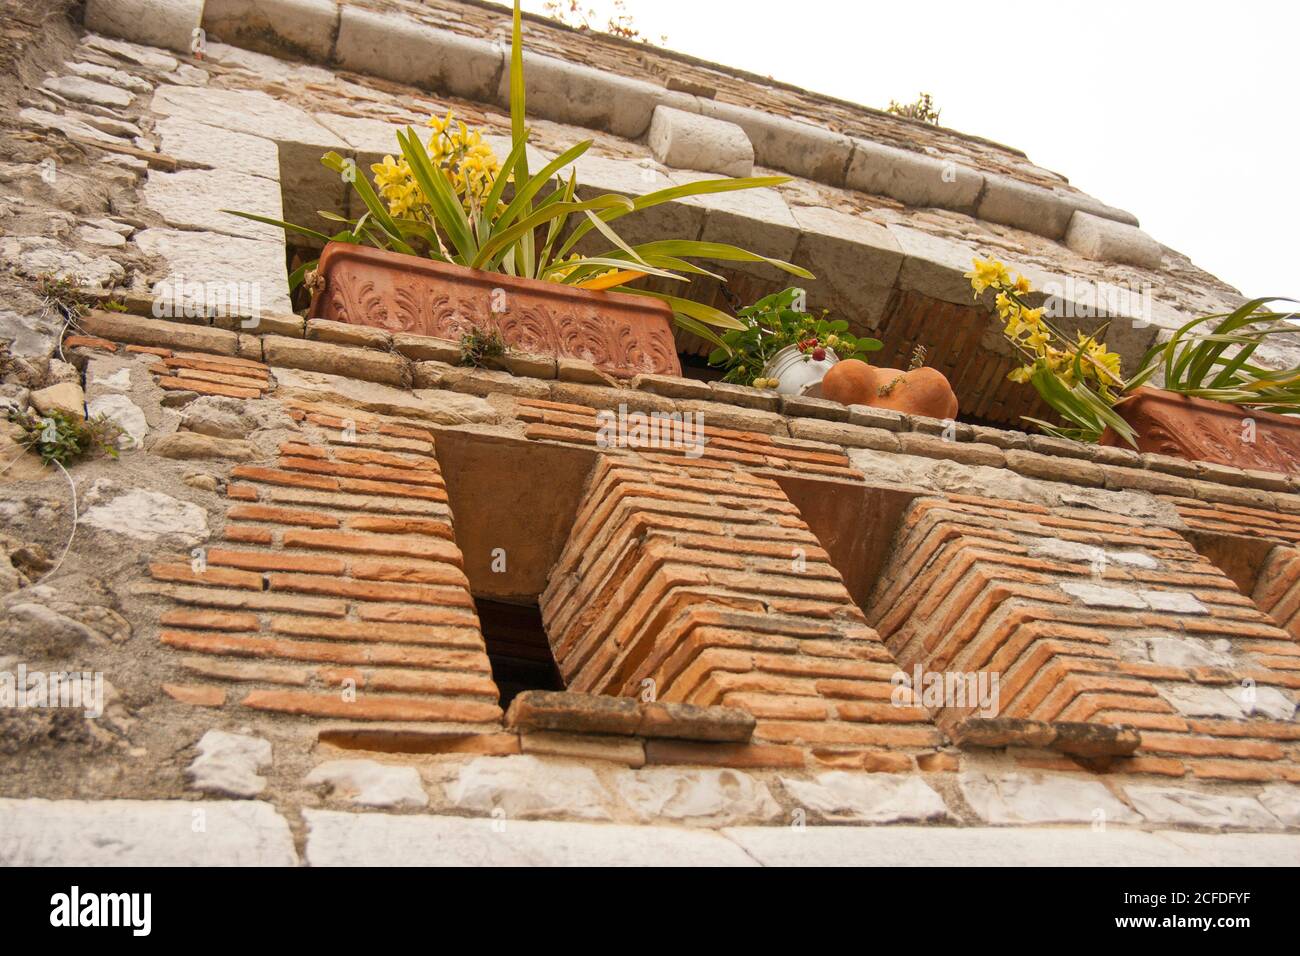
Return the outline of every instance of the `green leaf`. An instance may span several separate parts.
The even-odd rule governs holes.
[[[744,330],[746,326],[739,320],[711,306],[667,294],[649,290],[621,287],[616,290],[624,293],[657,298],[665,302],[677,313],[710,326],[728,329]]]
[[[433,164],[413,128],[408,127],[405,136],[399,131],[397,135],[404,156],[420,189],[433,211],[434,217],[447,235],[459,254],[456,261],[467,265],[474,257],[478,248],[473,236],[468,218],[443,169]]]
[[[330,241],[328,236],[316,230],[279,220],[241,211],[223,209],[219,211],[243,218],[277,227],[304,235],[324,243]]]
[[[478,252],[474,259],[467,264],[474,268],[481,268],[498,253],[503,253],[507,247],[521,237],[558,216],[565,216],[590,209],[600,209],[626,202],[626,198],[615,194],[608,194],[585,202],[571,203],[557,202],[540,209],[508,228],[494,235]]]

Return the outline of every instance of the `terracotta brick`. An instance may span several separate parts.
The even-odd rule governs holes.
[[[403,697],[360,694],[355,701],[349,702],[336,695],[315,694],[307,692],[268,690],[253,690],[240,701],[244,706],[256,709],[353,720],[462,722],[467,723],[498,721],[501,716],[501,709],[493,703],[448,699]]]
[[[443,539],[404,535],[380,535],[358,534],[336,531],[288,530],[281,535],[284,547],[299,547],[377,555],[386,555],[446,562],[461,566],[463,560],[459,548],[454,544]]]
[[[116,351],[117,345],[109,340],[92,336],[69,335],[64,338],[63,344],[65,348],[74,348],[81,347],[97,349],[112,352]]]
[[[241,465],[235,467],[231,473],[233,477],[279,485],[322,490],[337,490],[340,486],[335,478],[313,475],[257,466]]]
[[[472,607],[472,599],[463,588],[441,588],[432,586],[365,582],[314,575],[271,573],[269,577],[271,591],[289,591],[307,594],[330,595],[373,601],[403,601],[429,605]]]
[[[213,548],[207,551],[208,564],[262,571],[294,571],[314,574],[337,575],[343,573],[345,565],[341,559],[314,555],[299,555],[280,552],[244,552]]]
[[[255,544],[270,545],[274,544],[274,532],[270,529],[258,527],[228,524],[222,532],[222,537],[228,541]]]
[[[646,764],[659,764],[719,766],[738,768],[765,768],[798,769],[806,765],[804,750],[796,747],[753,744],[704,743],[668,740],[647,740],[645,744]]]
[[[185,390],[197,392],[201,394],[238,398],[258,398],[262,394],[257,388],[243,387],[169,376],[158,378],[156,384],[160,387],[167,390]]]
[[[489,667],[484,653],[416,646],[394,646],[383,644],[360,646],[344,643],[320,641],[300,641],[241,634],[163,630],[159,637],[163,644],[189,651],[249,658],[287,660],[341,665],[414,667],[468,673],[472,672],[489,673]]]
[[[361,515],[346,518],[345,525],[350,530],[388,534],[407,534],[432,536],[452,540],[453,532],[449,522],[436,519]]]
[[[256,574],[208,566],[202,571],[195,571],[190,563],[154,563],[149,566],[150,573],[155,580],[252,589],[260,590],[262,586],[262,577]]]
[[[340,523],[339,519],[331,515],[319,512],[273,506],[240,504],[229,508],[228,517],[233,520],[256,521],[295,526],[326,528],[337,528]]]
[[[258,618],[256,614],[200,610],[173,609],[165,612],[160,616],[160,624],[185,628],[197,628],[230,631],[255,630],[259,627]]]
[[[226,700],[226,692],[220,688],[195,685],[184,685],[168,683],[164,683],[161,688],[171,697],[179,702],[196,706],[213,707],[220,707],[224,705]]]

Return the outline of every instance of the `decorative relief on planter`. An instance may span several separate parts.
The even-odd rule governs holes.
[[[1252,469],[1300,474],[1300,419],[1223,403],[1188,397],[1157,389],[1139,388],[1133,397],[1117,406],[1116,410],[1135,430],[1140,451]],[[1108,429],[1103,435],[1102,444],[1123,445],[1122,440]]]
[[[319,274],[325,278],[325,289],[313,298],[309,316],[456,341],[472,328],[499,331],[507,346],[520,351],[585,360],[613,375],[628,377],[642,373],[681,375],[673,337],[671,308],[658,300],[610,292],[595,292],[558,284],[491,273],[370,248],[340,243],[327,245],[320,259]]]

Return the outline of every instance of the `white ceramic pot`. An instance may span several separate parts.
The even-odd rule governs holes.
[[[817,396],[820,392],[820,384],[827,371],[839,361],[833,350],[827,347],[825,358],[820,361],[814,360],[810,354],[800,352],[797,346],[792,345],[783,349],[774,356],[763,371],[763,377],[778,379],[780,383],[776,390],[780,394],[799,396]]]

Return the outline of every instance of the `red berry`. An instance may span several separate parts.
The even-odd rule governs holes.
[[[812,354],[813,360],[820,362],[825,360],[826,354],[826,350],[819,347],[813,350]]]

